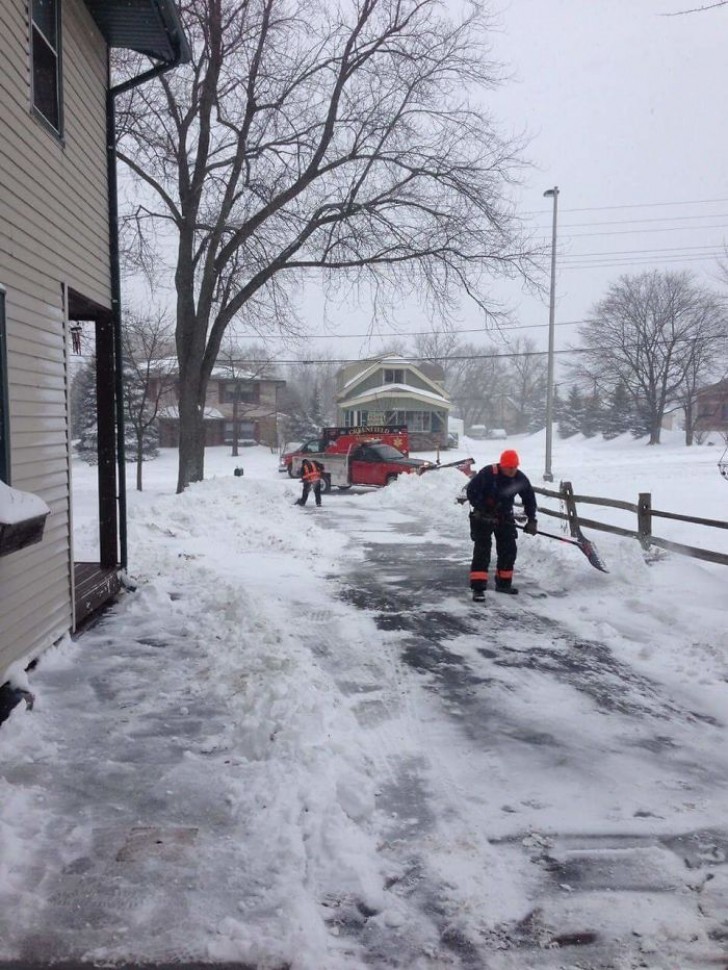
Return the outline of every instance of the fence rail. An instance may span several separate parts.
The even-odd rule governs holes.
[[[646,550],[653,546],[693,558],[728,566],[728,554],[689,545],[655,536],[652,532],[653,518],[658,517],[713,528],[728,529],[728,522],[652,509],[651,493],[640,493],[636,503],[606,498],[574,494],[571,482],[561,482],[559,491],[534,485],[534,491],[540,495],[557,500],[565,505],[566,511],[539,508],[539,513],[568,522],[572,537],[576,537],[581,527],[637,539]],[[582,517],[576,508],[579,503],[616,509],[633,513],[637,518],[637,529],[633,530]]]

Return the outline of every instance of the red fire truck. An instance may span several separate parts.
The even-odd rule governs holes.
[[[320,437],[316,437],[291,447],[284,445],[279,462],[279,471],[286,472],[292,477],[300,477],[300,472],[293,472],[291,467],[294,458],[302,458],[307,455],[318,456],[322,454],[345,455],[353,445],[367,441],[385,444],[397,449],[405,457],[409,457],[409,438],[407,426],[384,426],[334,427],[323,428]]]
[[[292,477],[300,477],[302,460],[306,457],[314,458],[323,465],[324,488],[328,491],[334,486],[342,490],[357,485],[380,487],[388,485],[400,475],[414,472],[418,474],[445,466],[408,456],[409,445],[407,427],[382,426],[359,428],[325,428],[320,439],[312,439],[290,454],[290,460],[287,464],[288,474]],[[448,465],[458,467],[467,474],[471,473],[473,459],[465,459]],[[281,461],[289,456],[285,452]]]

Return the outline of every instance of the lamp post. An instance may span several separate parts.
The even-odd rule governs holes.
[[[557,215],[559,190],[557,186],[544,192],[544,197],[553,198],[553,210],[550,291],[548,343],[547,393],[546,406],[546,428],[544,481],[549,482],[553,481],[551,466],[553,420],[554,374],[554,331],[555,309],[556,255],[557,227]]]

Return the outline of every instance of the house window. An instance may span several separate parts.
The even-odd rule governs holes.
[[[237,439],[238,442],[245,441],[252,441],[256,440],[255,427],[255,422],[238,422]],[[224,442],[229,445],[233,442],[235,430],[234,422],[226,421],[224,424]]]
[[[384,369],[384,383],[386,384],[390,383],[403,384],[405,383],[404,376],[404,369]]]
[[[236,400],[241,403],[249,404],[258,403],[260,398],[260,384],[249,382],[229,382],[220,385],[220,404],[234,404]]]
[[[8,386],[6,348],[5,303],[5,291],[0,287],[0,480],[10,485],[9,421],[8,416]]]
[[[395,411],[389,413],[389,423],[396,425],[406,425],[409,432],[425,432],[431,430],[431,420],[432,416],[430,412],[422,411]]]
[[[61,133],[60,13],[60,0],[30,0],[31,20],[31,52],[32,100],[33,106],[43,118],[57,133]]]

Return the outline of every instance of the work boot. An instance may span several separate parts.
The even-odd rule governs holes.
[[[511,580],[500,580],[496,578],[495,588],[497,592],[513,595],[517,595],[519,591],[518,588],[513,586]]]
[[[485,602],[485,590],[481,589],[476,589],[472,591],[472,600],[475,602]]]

